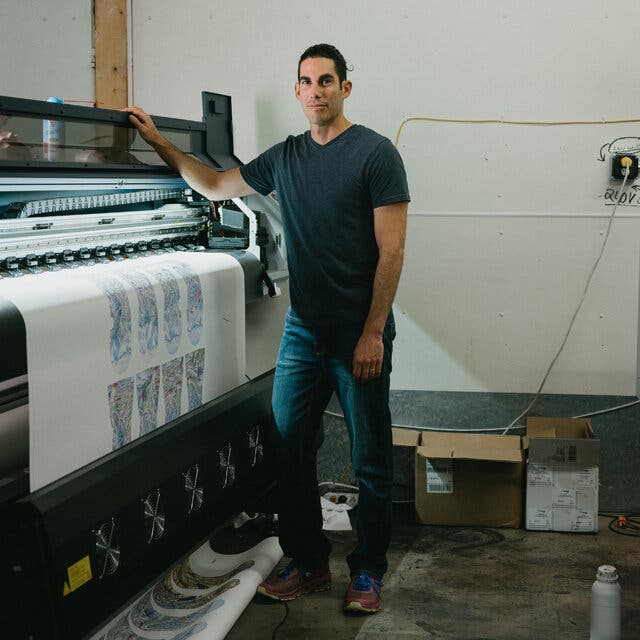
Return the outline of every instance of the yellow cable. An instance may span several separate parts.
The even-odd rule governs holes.
[[[475,120],[427,117],[407,117],[401,124],[398,130],[395,141],[395,145],[397,148],[404,125],[412,121],[423,121],[447,123],[480,124],[501,124],[527,126],[556,126],[579,125],[607,125],[612,124],[635,123],[640,122],[640,118],[632,119],[607,120],[581,121],[517,121],[498,119],[483,119]]]

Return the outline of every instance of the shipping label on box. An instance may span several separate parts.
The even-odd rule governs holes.
[[[453,471],[451,459],[442,459],[426,458],[426,489],[428,493],[433,493],[448,494],[453,493]]]
[[[553,473],[552,469],[548,469],[543,465],[539,465],[545,467],[544,474],[545,482],[528,482],[526,498],[526,528],[534,530],[551,530],[553,526],[552,485]],[[532,475],[533,480],[537,480],[540,476],[540,472],[537,468]],[[550,482],[545,481],[550,476]]]
[[[592,510],[576,509],[571,525],[571,530],[575,532],[592,532],[596,530],[596,521],[595,519],[597,514]]]
[[[549,530],[552,528],[553,520],[553,511],[551,507],[545,507],[537,506],[530,511],[532,512],[527,511],[527,528],[534,530]]]
[[[560,491],[561,489],[571,490],[575,493],[584,495],[591,494],[596,495],[598,484],[598,467],[583,468],[567,467],[556,467],[554,470],[554,478],[553,480],[554,490]]]
[[[537,463],[530,463],[528,467],[528,486],[552,486],[553,482],[553,468],[549,465]]]
[[[597,467],[592,467],[590,468],[572,469],[570,473],[571,475],[571,483],[578,489],[592,489],[597,487],[597,482],[598,478]]]
[[[561,508],[574,509],[576,505],[576,492],[574,488],[563,486],[556,486],[554,485],[552,489],[552,504],[553,508]]]
[[[553,514],[553,530],[558,531],[587,533],[596,531],[596,518],[597,514],[593,511],[579,508],[573,509],[554,509]]]

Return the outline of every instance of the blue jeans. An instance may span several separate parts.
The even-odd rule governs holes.
[[[392,450],[391,418],[388,404],[392,349],[395,327],[391,313],[383,333],[384,354],[381,375],[364,383],[357,382],[352,376],[352,357],[363,327],[356,325],[345,325],[338,327],[308,328],[293,310],[289,308],[277,361],[272,401],[276,428],[273,435],[277,465],[279,530],[280,543],[286,556],[293,558],[298,566],[313,569],[327,565],[331,544],[323,534],[316,465],[319,429],[323,413],[331,396],[335,392],[342,406],[351,443],[351,460],[359,491],[359,504],[357,512],[357,548],[346,558],[352,574],[364,571],[379,580],[387,569],[386,553],[389,545],[391,522]]]

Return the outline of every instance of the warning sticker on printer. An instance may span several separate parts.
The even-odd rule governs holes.
[[[453,484],[452,459],[426,459],[427,493],[453,493]]]
[[[64,583],[63,595],[66,596],[81,587],[92,579],[91,565],[89,556],[88,555],[69,567],[68,567],[67,572],[68,580]]]

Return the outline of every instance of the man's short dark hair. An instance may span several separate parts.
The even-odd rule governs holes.
[[[298,81],[300,78],[300,67],[302,62],[309,58],[327,58],[333,60],[340,84],[347,79],[347,67],[345,59],[338,49],[332,45],[323,43],[312,45],[303,52],[299,60],[298,67]]]

